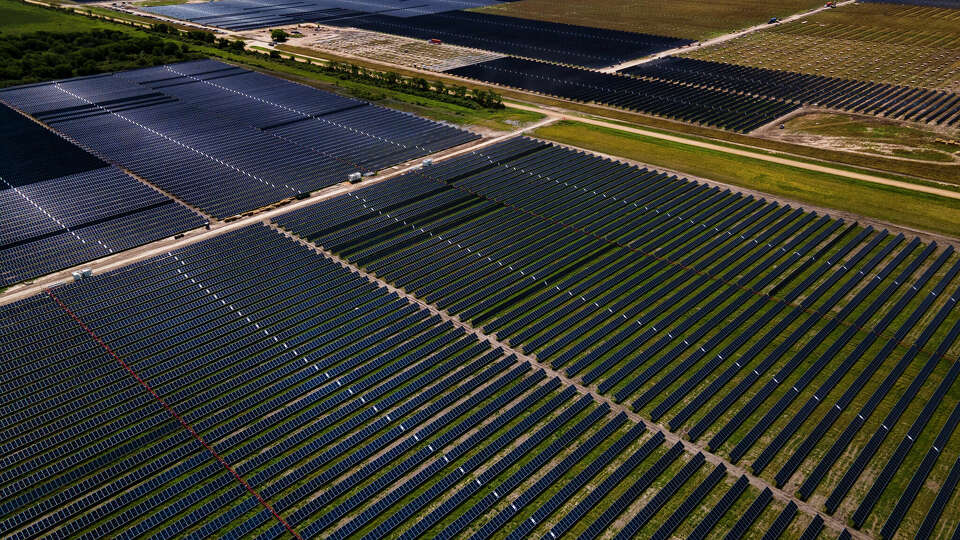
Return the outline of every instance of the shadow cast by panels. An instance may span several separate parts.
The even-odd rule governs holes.
[[[4,141],[0,148],[0,174],[4,179],[3,188],[10,186],[21,186],[52,178],[93,170],[104,166],[104,162],[64,139],[53,135],[44,127],[31,121],[15,111],[0,105],[0,138]],[[58,156],[55,160],[48,158],[52,155]]]
[[[0,285],[8,285],[43,275],[164,238],[202,225],[205,219],[188,209],[9,108],[0,107],[0,135],[4,141],[0,148]]]

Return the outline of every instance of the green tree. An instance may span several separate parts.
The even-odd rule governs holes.
[[[286,42],[289,36],[290,35],[281,29],[273,29],[271,32],[271,37],[273,41],[280,43]]]

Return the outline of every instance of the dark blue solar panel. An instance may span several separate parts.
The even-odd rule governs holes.
[[[166,16],[234,30],[241,30],[271,26],[287,25],[305,22],[327,22],[374,13],[384,13],[403,18],[497,4],[498,0],[422,0],[409,5],[399,4],[385,0],[221,0],[213,2],[147,7],[147,11]]]
[[[13,88],[0,92],[0,97],[112,161],[132,171],[179,198],[221,219],[345,181],[350,172],[372,172],[476,139],[478,135],[424,119],[209,60],[203,60],[101,76]]]
[[[1,128],[7,136],[0,152],[5,154],[0,167],[0,285],[12,284],[118,252],[201,226],[205,219],[173,200],[96,157],[19,113],[4,107],[0,111],[3,121]]]

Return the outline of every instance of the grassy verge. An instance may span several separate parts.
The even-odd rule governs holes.
[[[960,232],[960,202],[898,188],[841,178],[835,176],[689,146],[635,134],[624,133],[613,129],[571,122],[562,122],[540,128],[533,133],[538,137],[639,161],[811,204],[854,213],[902,225],[957,236]]]
[[[616,115],[611,118],[587,113],[586,117],[632,128],[638,128],[662,134],[674,136],[682,136],[691,140],[772,156],[783,157],[818,165],[864,174],[877,174],[901,181],[960,191],[960,166],[954,164],[909,162],[900,160],[890,160],[880,156],[869,156],[858,153],[823,149],[772,138],[762,139],[750,137],[762,144],[754,145],[743,140],[734,140],[742,135],[730,133],[734,138],[716,138],[699,134],[680,133],[674,130],[660,128],[626,120]],[[932,167],[933,175],[913,174],[922,170],[927,166]],[[813,150],[821,150],[826,155],[815,155],[806,151],[797,152],[796,149]],[[917,171],[909,171],[910,166],[918,166]],[[848,160],[843,157],[853,157],[858,159]],[[842,159],[833,159],[839,155]],[[510,101],[504,101],[508,106]]]

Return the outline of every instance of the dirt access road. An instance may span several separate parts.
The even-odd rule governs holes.
[[[309,198],[228,222],[211,220],[210,230],[200,228],[189,231],[181,238],[168,238],[36,278],[28,283],[13,285],[0,295],[0,305],[4,305],[42,293],[49,288],[72,280],[72,272],[84,268],[89,268],[97,274],[117,269],[144,260],[257,223],[265,222],[274,217],[405,174],[420,167],[419,163],[398,166],[357,184],[340,183],[315,192]],[[514,131],[491,138],[481,139],[450,150],[427,156],[437,162],[453,158],[512,138],[556,121],[555,117],[548,116],[540,121],[524,126]]]
[[[661,52],[656,54],[633,60],[598,70],[605,73],[613,73],[637,65],[668,56],[678,54],[724,42],[770,27],[770,23],[764,23],[741,30],[726,34],[707,40]],[[789,22],[803,18],[831,8],[822,6],[811,10],[799,13],[780,19],[779,23]],[[854,3],[856,0],[848,0],[836,3],[837,7]]]
[[[650,137],[691,146],[798,168],[856,180],[874,183],[954,199],[960,199],[960,192],[891,179],[885,177],[855,172],[823,165],[814,164],[785,157],[777,156],[710,143],[694,139],[623,125],[616,123],[567,113],[541,107],[510,102],[507,106],[523,110],[537,112],[561,120],[568,120]]]

